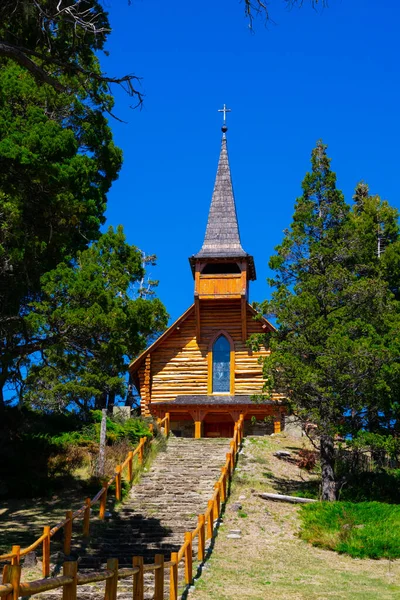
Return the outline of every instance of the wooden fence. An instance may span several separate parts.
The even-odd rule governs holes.
[[[171,553],[170,561],[165,561],[163,554],[155,555],[155,563],[143,565],[143,557],[132,557],[132,568],[118,569],[118,560],[114,558],[108,558],[106,570],[78,575],[76,562],[65,562],[63,566],[63,575],[32,582],[20,583],[21,567],[15,559],[11,565],[5,565],[3,573],[3,583],[0,587],[0,598],[4,597],[8,600],[16,600],[22,596],[29,596],[53,589],[62,588],[63,592],[62,600],[77,600],[78,586],[95,582],[106,581],[104,600],[116,600],[119,579],[133,578],[133,600],[144,600],[144,572],[154,572],[154,600],[164,600],[165,570],[169,569],[169,600],[178,600],[178,566],[183,560],[184,564],[184,583],[189,586],[193,581],[193,542],[198,537],[198,559],[200,563],[204,561],[206,552],[206,541],[212,538],[214,534],[214,528],[220,515],[223,505],[227,498],[228,488],[233,472],[243,437],[243,428],[244,422],[242,414],[239,420],[235,425],[234,435],[231,441],[225,464],[222,468],[220,477],[214,486],[214,492],[208,503],[206,513],[198,515],[197,527],[193,531],[189,531],[184,534],[184,541],[179,551]],[[169,414],[158,424],[165,427],[165,433],[169,432]]]
[[[102,521],[105,518],[108,492],[111,485],[115,482],[115,495],[117,502],[122,500],[122,473],[126,470],[128,483],[132,484],[133,474],[133,462],[136,455],[139,465],[143,464],[148,438],[143,436],[134,451],[130,451],[122,464],[116,466],[114,476],[104,484],[101,490],[92,498],[86,498],[84,503],[77,511],[67,510],[65,519],[53,526],[48,525],[44,526],[43,534],[29,546],[24,548],[14,544],[10,553],[0,555],[0,561],[10,561],[12,567],[20,565],[20,558],[35,550],[42,544],[42,574],[46,579],[50,574],[50,561],[51,539],[57,531],[63,528],[63,551],[66,556],[70,555],[73,524],[78,518],[82,518],[82,530],[83,538],[88,540],[90,536],[90,528],[91,508],[99,502],[99,517]],[[163,420],[159,422],[159,426],[164,428],[165,435],[169,435],[169,413]]]

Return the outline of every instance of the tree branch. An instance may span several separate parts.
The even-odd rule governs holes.
[[[32,73],[35,78],[43,83],[46,83],[52,86],[56,91],[65,91],[65,88],[55,78],[50,75],[41,67],[28,57],[24,50],[0,40],[0,55],[12,59]]]

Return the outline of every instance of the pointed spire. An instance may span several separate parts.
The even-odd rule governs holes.
[[[199,253],[195,255],[196,258],[207,257],[211,258],[224,257],[236,257],[247,256],[241,245],[235,202],[233,192],[229,162],[227,149],[226,132],[226,125],[222,127],[223,133],[221,149],[211,205],[208,220],[204,242],[202,247]]]

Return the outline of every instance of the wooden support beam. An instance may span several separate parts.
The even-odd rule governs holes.
[[[160,554],[156,554],[154,561],[158,568],[155,569],[154,586],[154,600],[164,600],[164,555]]]
[[[241,325],[242,341],[246,343],[247,337],[247,301],[245,296],[242,296],[241,301]]]
[[[171,560],[172,564],[170,567],[170,600],[178,600],[178,552],[171,552]]]
[[[66,510],[66,519],[67,521],[64,526],[64,534],[63,547],[64,555],[69,556],[71,552],[71,543],[73,523],[73,510]]]
[[[64,562],[63,567],[63,575],[66,576],[72,577],[72,583],[63,586],[63,597],[62,595],[63,600],[77,600],[77,561],[67,561],[69,562]]]
[[[195,296],[195,314],[196,334],[196,339],[198,344],[200,344],[201,340],[201,324],[200,305],[200,301],[198,296]]]
[[[133,582],[133,600],[143,600],[144,594],[144,586],[143,557],[141,556],[134,556],[133,559],[133,566],[138,568],[139,572],[134,575]]]
[[[195,421],[195,439],[200,439],[202,436],[202,421]]]
[[[105,581],[106,583],[104,600],[117,600],[118,578],[118,559],[114,558],[109,558],[107,561],[107,570],[114,572],[113,576]]]

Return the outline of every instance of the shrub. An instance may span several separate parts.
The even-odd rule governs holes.
[[[366,472],[353,474],[343,486],[340,491],[340,500],[356,502],[364,502],[373,501],[389,503],[400,503],[400,469],[395,470],[383,470],[376,472]]]
[[[311,472],[315,468],[317,460],[317,452],[304,448],[299,450],[298,455],[299,457],[297,461],[297,466]]]
[[[400,546],[399,542],[400,530],[400,506],[374,502],[355,503],[347,502],[325,502],[306,505],[301,508],[300,514],[302,523],[300,535],[303,539],[315,545],[342,553],[346,553],[355,558],[387,558],[391,559],[400,558]]]
[[[65,476],[72,475],[76,470],[84,465],[84,463],[90,461],[90,456],[86,449],[74,444],[72,445],[67,445],[49,457],[47,464],[47,473],[50,478],[58,476]]]
[[[63,478],[69,477],[87,461],[90,465],[93,456],[97,456],[100,430],[101,411],[93,411],[88,420],[72,413],[63,415],[43,412],[22,407],[7,407],[2,413],[0,424],[0,454],[2,458],[0,462],[0,496],[29,497],[54,493],[55,485],[63,486]],[[109,448],[125,439],[125,458],[129,448],[136,446],[140,437],[151,436],[147,423],[141,419],[132,419],[122,422],[107,418],[107,442]],[[22,464],[24,476],[20,476]],[[116,460],[112,468],[120,461]]]

